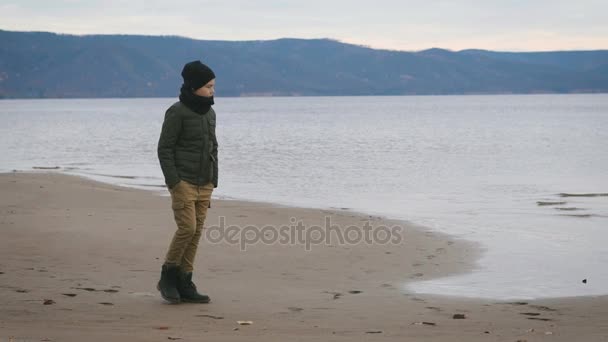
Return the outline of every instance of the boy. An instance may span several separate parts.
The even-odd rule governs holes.
[[[157,287],[164,299],[172,303],[186,302],[207,303],[211,300],[209,296],[198,293],[195,285],[192,281],[193,266],[212,192],[217,185],[218,175],[218,146],[215,133],[216,115],[212,108],[215,82],[215,75],[211,69],[198,60],[185,64],[181,74],[184,81],[180,92],[179,101],[172,105],[166,112],[158,146],[158,156],[163,174],[171,196],[173,210],[177,228],[166,255]]]

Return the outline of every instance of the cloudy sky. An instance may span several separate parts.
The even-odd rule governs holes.
[[[0,0],[0,29],[22,31],[46,31],[76,34],[113,33],[159,35],[177,35],[199,39],[228,40],[262,40],[286,37],[301,38],[332,38],[345,42],[379,48],[413,51],[436,47],[458,50],[473,48],[507,51],[526,51],[608,49],[608,0],[370,0],[366,1],[354,0],[200,0],[196,1],[164,0],[115,0],[93,1],[65,0],[45,1],[23,0]]]

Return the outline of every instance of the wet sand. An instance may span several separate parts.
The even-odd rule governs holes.
[[[289,226],[301,221],[305,227],[324,226],[327,218],[342,231],[369,223],[374,230],[381,226],[402,228],[399,243],[341,243],[336,239],[307,247],[302,243],[256,243],[243,248],[238,243],[201,241],[193,278],[201,291],[211,295],[211,304],[166,304],[155,289],[166,248],[174,230],[170,199],[153,192],[116,187],[76,177],[52,173],[12,173],[0,175],[0,341],[81,341],[85,340],[138,341],[232,341],[249,340],[282,341],[294,339],[316,341],[350,340],[419,341],[608,341],[608,297],[582,297],[520,302],[505,302],[422,295],[404,292],[403,283],[470,271],[481,251],[476,245],[405,223],[350,212],[284,207],[263,203],[213,200],[207,221],[208,227],[217,226],[223,216],[227,226]],[[264,238],[272,242],[272,230],[265,230]],[[251,321],[252,325],[239,325],[237,321]]]

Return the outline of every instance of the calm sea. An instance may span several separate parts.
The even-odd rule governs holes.
[[[406,285],[405,291],[504,299],[606,294],[608,290],[608,196],[563,196],[559,194],[608,194],[608,95],[555,95],[247,98],[218,98],[216,106],[220,152],[220,182],[216,197],[265,201],[291,205],[322,208],[337,207],[402,219],[481,243],[485,250],[474,273]],[[159,190],[163,182],[156,156],[156,145],[165,110],[175,99],[0,100],[0,171],[30,170],[34,167],[59,167],[64,171],[116,184]],[[540,206],[542,202],[567,202],[562,205]]]

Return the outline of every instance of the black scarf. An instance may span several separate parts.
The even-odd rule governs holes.
[[[182,103],[187,106],[191,110],[200,114],[204,114],[208,112],[213,104],[214,104],[214,100],[213,96],[209,97],[205,97],[194,94],[191,88],[184,84],[180,90],[180,94],[179,98]]]

